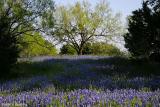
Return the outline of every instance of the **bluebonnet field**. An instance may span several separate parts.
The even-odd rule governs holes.
[[[8,104],[12,107],[14,107],[17,105],[23,104],[23,106],[36,107],[160,107],[160,83],[159,68],[160,64],[137,61],[136,62],[128,60],[127,58],[123,58],[92,56],[64,56],[60,57],[38,57],[30,59],[21,59],[19,65],[17,65],[13,71],[14,71],[16,79],[14,77],[12,80],[4,81],[0,83],[0,105],[4,106]]]

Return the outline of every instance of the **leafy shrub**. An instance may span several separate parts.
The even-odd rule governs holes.
[[[67,44],[65,46],[64,44],[60,50],[60,54],[63,54],[61,55],[65,54],[69,55],[73,55],[77,54],[76,50],[71,46],[73,45]]]
[[[120,51],[121,50],[116,47],[112,45],[101,42],[95,42],[97,43],[93,43],[92,46],[92,54],[96,55],[100,55],[115,56],[120,56],[124,55],[124,53]]]
[[[115,56],[123,56],[124,54],[124,53],[120,51],[121,50],[116,47],[112,45],[101,42],[96,42],[94,43],[87,43],[83,49],[82,54],[83,52],[83,55],[89,54],[94,55],[100,55]],[[64,45],[62,46],[60,54],[65,54],[74,55],[76,54],[76,50],[74,49],[72,45],[68,44],[66,45]]]
[[[92,47],[93,48],[91,43],[88,42],[88,44],[87,42],[83,49],[82,53],[86,55],[93,54],[93,53],[92,49],[93,51]]]

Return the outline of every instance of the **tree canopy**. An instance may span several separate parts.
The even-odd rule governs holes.
[[[63,45],[60,49],[60,55],[75,55],[76,54],[76,50],[74,49],[72,45],[68,44]]]
[[[50,0],[1,0],[0,3],[0,15],[7,18],[8,24],[9,22],[9,27],[7,31],[9,31],[6,33],[11,33],[11,35],[15,36],[19,36],[24,34],[25,33],[32,31],[39,30],[40,25],[38,21],[39,20],[43,18],[44,18],[44,14],[49,11],[49,10],[54,8],[53,2]]]
[[[143,2],[143,7],[135,11],[133,11],[133,13],[129,18],[128,20],[129,24],[128,31],[129,31],[125,36],[126,47],[128,48],[132,55],[137,57],[138,56],[143,56],[148,57],[153,53],[160,53],[160,19],[159,21],[160,17],[159,9],[160,9],[158,6],[159,1],[158,0],[154,1],[151,0]]]
[[[120,51],[121,50],[116,47],[110,44],[109,44],[102,42],[95,42],[93,43],[86,43],[82,52],[83,55],[99,55],[114,56],[124,56],[124,53]],[[73,55],[77,54],[76,53],[76,51],[72,45],[73,44],[65,44],[67,45],[63,45],[61,49],[60,54]]]
[[[40,34],[36,32],[34,35],[35,36],[25,35],[23,36],[20,44],[19,45],[20,51],[21,49],[20,56],[21,57],[27,57],[42,56],[53,56],[57,54],[57,51],[54,45],[49,42],[42,37],[42,35],[40,35]]]
[[[51,34],[55,39],[61,43],[71,43],[74,47],[78,54],[82,54],[83,49],[86,43],[90,41],[96,40],[97,37],[104,37],[116,35],[120,35],[120,34],[122,31],[122,27],[120,19],[120,14],[118,13],[114,15],[113,15],[111,10],[108,5],[108,3],[104,1],[102,2],[100,2],[94,7],[87,2],[88,1],[84,1],[82,2],[78,2],[74,5],[67,7],[63,6],[57,7],[55,13],[54,11],[54,16],[56,16],[57,17],[52,17],[52,21],[54,18],[54,27],[49,24],[50,25],[45,24],[51,33]]]
[[[156,12],[160,12],[160,0],[148,0],[147,3],[148,1],[152,8],[153,6],[153,10]]]
[[[33,34],[30,32],[40,31],[40,30],[42,27],[39,20],[48,18],[47,17],[43,15],[50,10],[53,10],[54,6],[53,4],[54,4],[52,0],[0,0],[0,68],[2,72],[0,72],[2,74],[7,74],[6,70],[7,71],[15,64],[18,57],[20,51],[19,50],[17,45],[19,44],[19,38],[25,34]]]

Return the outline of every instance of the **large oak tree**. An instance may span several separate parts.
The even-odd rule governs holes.
[[[90,5],[88,2],[84,1],[82,2],[77,2],[76,4],[69,6],[61,6],[57,7],[56,12],[54,12],[54,16],[57,16],[50,18],[53,20],[54,18],[54,25],[56,26],[49,27],[47,27],[52,29],[49,29],[49,30],[54,38],[61,43],[63,43],[72,44],[72,45],[79,55],[81,55],[84,47],[85,47],[86,43],[97,39],[97,37],[104,37],[116,35],[120,35],[120,34],[122,31],[122,25],[120,19],[120,14],[118,13],[114,15],[113,15],[111,10],[109,7],[107,2],[103,1],[96,4],[96,6]]]

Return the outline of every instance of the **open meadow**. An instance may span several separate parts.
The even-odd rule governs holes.
[[[130,60],[126,58],[117,57],[83,56],[60,56],[58,57],[37,57],[29,59],[23,59],[17,64],[13,70],[14,72],[10,78],[14,78],[12,80],[4,81],[0,84],[0,104],[12,104],[11,107],[15,107],[15,105],[21,104],[29,106],[44,107],[112,107],[160,107],[160,81],[159,68],[160,64],[140,61],[135,63],[134,60]]]
[[[160,0],[0,0],[0,107],[160,107]]]

